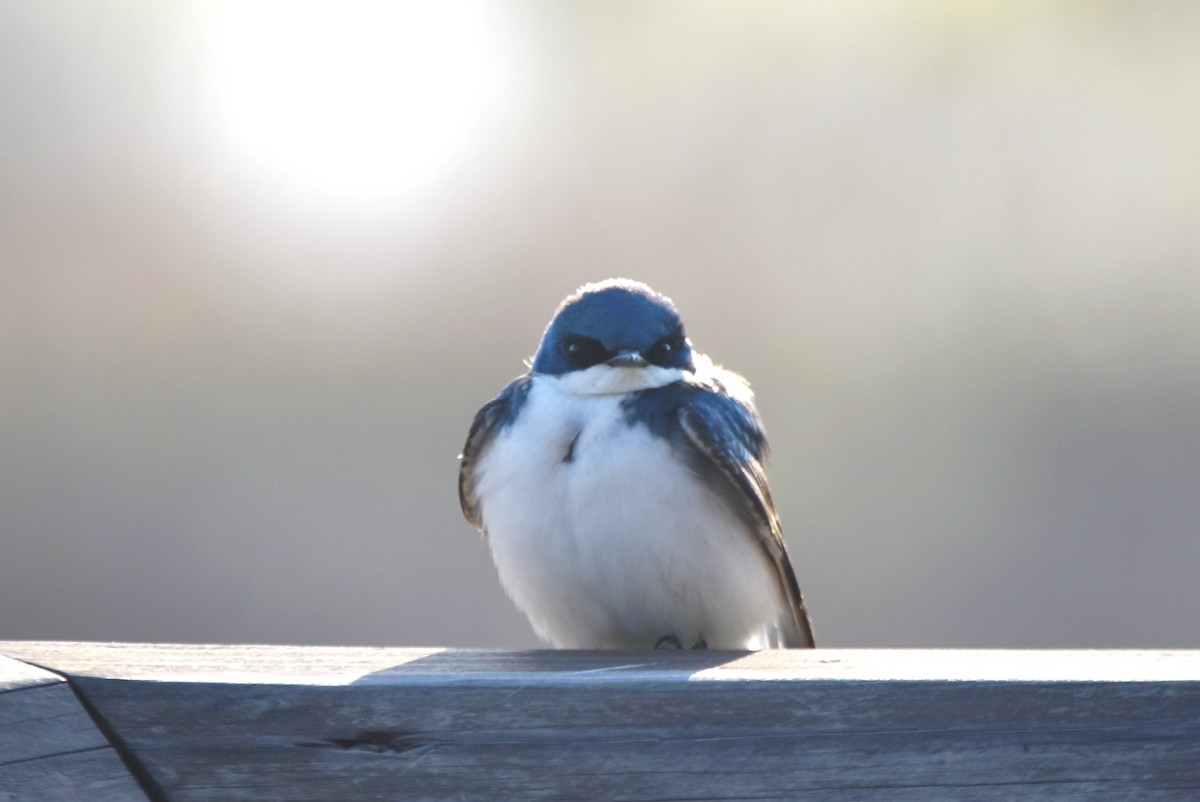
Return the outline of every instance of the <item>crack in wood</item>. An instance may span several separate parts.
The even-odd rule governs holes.
[[[4,761],[0,761],[0,767],[4,767],[44,760],[49,760],[69,756],[105,750],[111,748],[106,744],[102,744],[97,746],[51,753],[41,754],[33,756]]]
[[[408,732],[396,732],[381,730],[365,730],[353,736],[342,738],[334,738],[318,741],[298,742],[297,746],[308,748],[332,748],[347,751],[363,751],[378,754],[400,754],[441,743],[441,741],[424,733]]]

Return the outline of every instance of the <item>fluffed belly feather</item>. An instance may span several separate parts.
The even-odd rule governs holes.
[[[722,494],[704,485],[666,439],[624,419],[619,396],[577,398],[536,387],[520,419],[498,435],[477,467],[477,485],[490,546],[503,586],[543,640],[562,648],[651,648],[666,634],[688,647],[702,640],[711,648],[760,648],[785,612],[777,584],[755,539]]]

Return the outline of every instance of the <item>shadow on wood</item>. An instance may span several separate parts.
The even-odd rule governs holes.
[[[501,652],[450,650],[77,644],[0,642],[0,652],[63,673],[148,773],[151,799],[178,800],[541,799],[777,799],[781,800],[1200,799],[1200,652],[867,651],[681,652]]]

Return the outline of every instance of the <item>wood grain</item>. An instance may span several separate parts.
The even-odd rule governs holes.
[[[0,656],[0,800],[19,802],[42,800],[49,802],[146,802],[145,796],[61,676]]]
[[[127,744],[169,800],[533,799],[1026,800],[1200,799],[1200,652],[846,651],[698,652],[494,652],[423,649],[364,649],[0,643],[0,651],[62,670]]]

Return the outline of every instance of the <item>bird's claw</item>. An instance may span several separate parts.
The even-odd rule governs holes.
[[[656,642],[655,649],[672,649],[681,650],[684,648],[678,636],[672,634],[668,634],[663,636]],[[690,647],[694,650],[703,650],[709,648],[706,641],[702,636]]]

